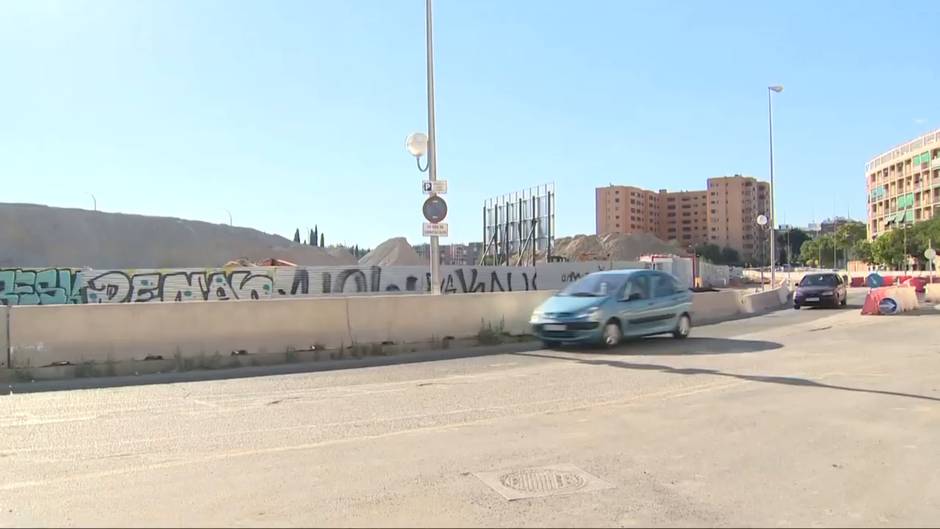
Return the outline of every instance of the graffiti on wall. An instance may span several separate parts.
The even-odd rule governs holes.
[[[70,269],[62,269],[51,268],[38,270],[16,269],[0,269],[0,305],[28,305],[84,303],[83,290],[79,273]]]
[[[82,270],[60,269],[30,270],[0,270],[0,305],[25,305],[171,302],[248,300],[353,294],[368,294],[430,291],[430,275],[425,267],[374,267],[253,267],[224,269],[120,270]],[[451,266],[442,267],[441,291],[447,294],[522,291],[544,289],[557,289],[591,272],[608,268],[606,263],[551,263],[535,267]]]

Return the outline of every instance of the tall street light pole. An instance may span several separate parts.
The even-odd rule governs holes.
[[[773,126],[772,93],[779,93],[783,91],[783,85],[773,85],[768,87],[768,109],[769,131],[770,184],[770,216],[769,214],[770,246],[771,286],[774,288],[776,284],[775,279],[775,263],[776,259],[775,236],[775,205],[774,166],[773,143]]]
[[[432,10],[432,0],[426,0],[426,38],[427,72],[428,132],[428,172],[430,181],[437,181],[437,165],[434,88],[433,57]],[[440,276],[439,236],[430,236],[430,253],[431,293],[436,295],[441,293]]]

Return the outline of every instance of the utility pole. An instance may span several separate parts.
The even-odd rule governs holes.
[[[768,87],[768,111],[769,133],[770,182],[770,216],[769,214],[770,243],[771,287],[775,288],[775,268],[774,264],[776,259],[775,240],[775,228],[776,224],[775,209],[774,165],[773,140],[773,126],[772,93],[779,93],[783,91],[783,85],[774,85]]]

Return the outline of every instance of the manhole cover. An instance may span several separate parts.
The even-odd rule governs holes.
[[[612,488],[612,485],[570,464],[560,464],[548,467],[530,468],[497,472],[484,472],[474,474],[483,482],[508,500],[587,492]]]
[[[564,492],[577,490],[585,485],[586,480],[575,472],[551,469],[527,469],[507,473],[500,476],[499,480],[502,485],[521,492]]]

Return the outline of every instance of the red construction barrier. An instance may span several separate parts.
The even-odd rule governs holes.
[[[851,286],[854,287],[861,287],[865,286],[865,278],[863,277],[852,277],[851,280]]]
[[[923,293],[927,290],[925,287],[928,282],[927,278],[917,277],[910,277],[902,283],[905,286],[910,286],[914,287],[917,293]]]
[[[879,303],[886,297],[886,288],[876,288],[870,290],[865,299],[861,313],[864,315],[876,315],[880,314],[878,307]]]
[[[883,277],[884,283],[883,281],[883,286],[890,286],[894,285],[895,280],[895,276],[885,276]]]

